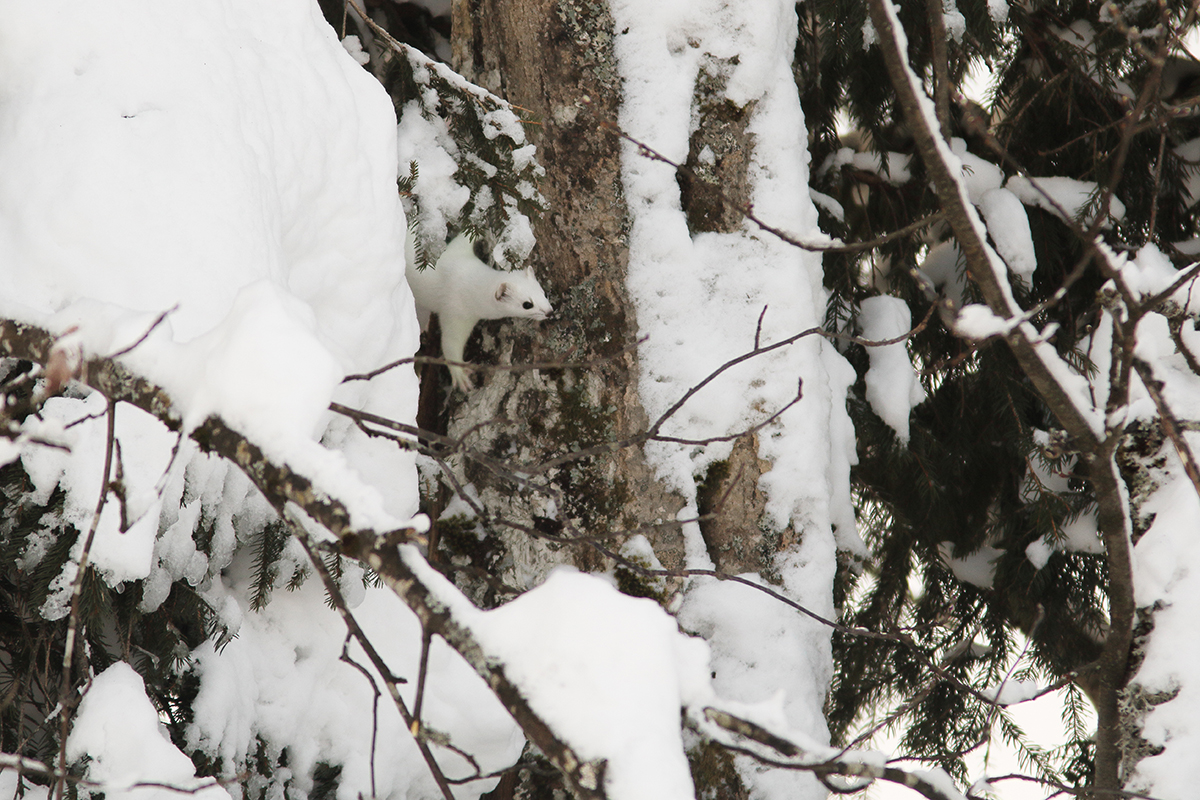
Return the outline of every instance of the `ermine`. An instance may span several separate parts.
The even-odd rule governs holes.
[[[502,271],[491,268],[478,256],[474,243],[465,235],[460,235],[450,242],[436,264],[423,270],[417,270],[413,238],[410,234],[406,243],[406,277],[414,297],[422,331],[427,329],[431,312],[439,316],[443,357],[450,361],[464,362],[464,348],[477,322],[482,319],[497,319],[510,317],[543,320],[554,311],[531,268],[520,271]],[[449,369],[454,387],[466,392],[472,387],[464,366],[449,365]]]

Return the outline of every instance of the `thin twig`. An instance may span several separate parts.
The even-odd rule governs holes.
[[[423,626],[422,631],[416,695],[414,702],[413,715],[413,728],[412,732],[414,736],[422,736],[421,727],[422,711],[432,639],[432,632]]]
[[[738,208],[746,218],[763,231],[771,234],[788,244],[806,251],[820,253],[852,253],[875,249],[886,243],[909,235],[942,220],[943,212],[935,212],[909,225],[869,241],[847,244],[834,240],[830,242],[817,242],[801,239],[765,222],[754,213],[753,204],[748,203]],[[633,144],[644,157],[670,166],[694,181],[704,182],[690,168],[669,158],[647,144],[633,137],[610,120],[599,120],[600,127]],[[728,202],[721,193],[722,202]]]
[[[159,327],[165,320],[167,316],[179,309],[179,304],[175,304],[174,306],[160,313],[143,334],[139,338],[129,345],[107,356],[110,359],[115,359],[132,351],[145,342],[155,329]]]
[[[378,797],[375,762],[376,762],[377,748],[379,702],[381,693],[373,677],[366,668],[350,657],[348,647],[353,638],[352,633],[348,630],[344,640],[341,654],[339,660],[351,666],[361,673],[370,685],[373,693],[372,730],[369,763],[370,772],[371,792],[372,797]]]
[[[1134,357],[1133,366],[1155,405],[1165,432],[1172,442],[1183,464],[1185,473],[1191,482],[1198,497],[1200,497],[1200,468],[1190,447],[1181,433],[1179,420],[1168,405],[1162,393],[1163,383],[1154,377],[1152,367],[1142,359]]]
[[[370,380],[394,368],[408,364],[418,365],[427,364],[470,367],[479,371],[502,372],[519,372],[543,370],[588,369],[609,363],[634,350],[648,338],[642,337],[634,343],[627,345],[612,353],[583,361],[556,360],[510,364],[483,364],[450,360],[445,358],[429,356],[415,356],[398,359],[368,372],[351,374],[343,378],[343,383],[355,381]]]
[[[71,699],[73,664],[80,619],[80,598],[89,563],[90,552],[109,490],[109,478],[112,469],[115,438],[115,403],[109,399],[108,406],[105,454],[99,496],[81,552],[72,589],[69,617],[62,664],[62,675],[59,694],[60,738],[58,757],[59,778],[56,782],[54,792],[56,800],[62,800],[65,784],[66,764],[66,748],[70,727],[71,709],[75,706]]]
[[[357,622],[344,600],[339,584],[329,572],[318,552],[318,546],[302,522],[288,510],[284,516],[288,520],[297,539],[303,547],[339,613],[345,622],[349,633],[359,644],[376,670],[383,678],[393,702],[409,730],[415,731],[416,722],[399,693],[397,685],[404,681],[394,675]],[[455,800],[446,778],[423,737],[414,735],[414,739],[445,800]]]

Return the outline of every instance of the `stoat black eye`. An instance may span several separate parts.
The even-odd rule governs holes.
[[[490,254],[489,249],[485,240],[481,238],[474,241],[473,244],[473,251],[476,257],[481,261],[488,264],[490,260]]]
[[[532,301],[528,301],[528,300],[523,303],[523,308],[527,310],[533,309],[534,305]]]

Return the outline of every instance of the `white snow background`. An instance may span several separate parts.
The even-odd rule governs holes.
[[[167,388],[192,425],[217,412],[277,457],[349,502],[358,525],[390,528],[415,511],[416,477],[409,457],[367,439],[325,413],[331,398],[411,421],[417,385],[400,369],[368,385],[341,386],[341,377],[413,352],[418,332],[403,274],[403,218],[395,191],[397,124],[388,98],[337,41],[314,4],[300,0],[215,0],[198,4],[67,0],[53,5],[0,2],[0,313],[74,335],[90,353],[114,353],[140,338],[160,312],[176,308],[123,362]],[[241,473],[186,443],[171,464],[175,438],[140,412],[122,406],[116,415],[136,525],[119,535],[113,509],[104,512],[91,558],[111,585],[145,578],[144,608],[163,602],[173,580],[190,580],[218,608],[239,637],[219,653],[206,644],[195,655],[203,681],[189,744],[226,761],[246,756],[259,734],[288,749],[297,782],[320,759],[343,760],[342,800],[369,793],[372,692],[361,674],[338,660],[344,629],[313,580],[296,593],[278,592],[263,613],[248,611],[247,557],[238,553],[232,517],[269,519],[269,511]],[[461,606],[487,646],[504,655],[535,706],[563,715],[564,732],[584,755],[610,757],[613,797],[690,797],[693,790],[679,751],[678,704],[706,697],[704,645],[679,636],[669,618],[646,602],[622,599],[596,579],[568,572],[490,616]],[[623,179],[633,214],[629,284],[643,333],[641,396],[652,419],[712,368],[750,348],[762,308],[764,345],[819,323],[825,311],[819,260],[753,230],[689,237],[672,168],[643,159],[629,146]],[[820,236],[807,186],[804,126],[790,71],[796,26],[794,4],[780,0],[639,3],[621,0],[613,6],[626,131],[677,161],[686,159],[694,84],[702,59],[742,56],[728,75],[728,100],[753,106],[752,198],[759,214],[806,239]],[[760,436],[760,455],[775,465],[762,481],[776,526],[796,531],[800,544],[777,560],[785,591],[814,611],[833,616],[830,588],[836,547],[862,553],[849,502],[848,471],[855,450],[843,399],[854,374],[831,346],[815,336],[736,371],[690,403],[669,434],[707,437],[745,428],[790,400],[803,377],[805,399]],[[791,728],[825,739],[821,710],[830,670],[828,631],[744,587],[697,581],[684,601],[680,621],[710,640],[714,686],[724,696],[752,703],[779,702]],[[189,765],[158,730],[136,674],[119,664],[97,677],[81,710],[70,748],[94,757],[88,776],[121,785],[136,779],[185,780]],[[455,655],[435,646],[427,721],[476,756],[485,771],[513,763],[522,737],[485,687]],[[1159,517],[1139,546],[1138,601],[1166,604],[1158,624],[1185,626],[1198,558],[1172,551],[1191,509],[1165,478]],[[39,492],[70,488],[69,520],[86,524],[99,487],[105,422],[99,417],[60,433],[72,453],[29,447],[20,454]],[[1026,220],[1013,199],[1036,205],[1039,197],[973,163],[969,188],[1014,275],[1027,279],[1034,270]],[[380,797],[429,797],[433,783],[396,714],[384,708],[374,775]],[[399,675],[415,675],[417,623],[392,593],[367,589],[354,610]],[[537,657],[540,631],[565,630],[589,618],[608,636],[637,631],[639,670],[559,640],[562,662]],[[1173,754],[1196,740],[1199,702],[1186,690],[1152,716],[1150,734]],[[683,493],[728,447],[658,448],[651,454],[663,477]],[[825,794],[809,777],[740,764],[756,797],[818,797]],[[607,703],[643,697],[644,730],[666,731],[649,751],[629,750]],[[1192,662],[1186,649],[1150,651],[1138,678],[1155,689],[1176,687]],[[879,354],[882,371],[905,384],[888,420],[901,436],[916,392],[895,351]],[[48,403],[46,429],[104,411],[96,396]],[[1160,777],[1180,765],[1165,756],[1140,768],[1164,797],[1180,796],[1196,779],[1180,771],[1173,794]],[[1149,249],[1126,267],[1149,292],[1167,277]],[[1142,328],[1147,357],[1172,351],[1165,327],[1150,316]],[[191,533],[202,522],[215,528],[212,560],[196,552]],[[46,616],[62,616],[72,574],[64,574]],[[1183,410],[1200,393],[1180,379],[1172,399]],[[115,737],[106,732],[115,708],[127,709],[131,722]],[[690,564],[708,566],[698,531],[691,527]],[[152,769],[129,768],[131,752],[158,753]],[[880,333],[899,332],[904,321],[879,312]],[[464,770],[462,759],[437,751],[452,776]],[[564,685],[580,672],[577,663],[597,669],[585,682]],[[479,781],[457,791],[470,798],[491,787]],[[1154,413],[1143,395],[1137,413]]]
[[[0,1],[0,298],[0,313],[65,333],[90,354],[113,354],[140,339],[164,310],[171,313],[120,361],[167,389],[190,426],[218,413],[267,452],[348,503],[356,525],[382,529],[399,524],[416,509],[412,459],[367,439],[325,413],[331,398],[411,422],[417,388],[412,374],[399,369],[368,385],[341,386],[341,377],[411,353],[418,343],[412,302],[403,280],[403,218],[396,192],[396,124],[390,101],[335,38],[314,4],[300,0],[188,4],[119,0],[100,6],[77,0],[49,6]],[[250,556],[234,530],[267,523],[272,514],[243,475],[184,440],[174,461],[175,436],[136,409],[119,407],[115,417],[135,525],[120,534],[114,508],[105,508],[90,557],[110,586],[145,579],[142,608],[150,612],[168,596],[173,580],[188,580],[238,636],[220,651],[207,642],[192,654],[202,682],[186,744],[231,767],[268,741],[268,760],[288,750],[287,774],[303,792],[318,761],[343,763],[338,796],[427,797],[437,791],[398,715],[383,707],[372,766],[372,687],[339,657],[345,630],[314,579],[295,592],[278,591],[262,612],[249,611]],[[547,584],[507,607],[483,616],[446,584],[443,600],[457,605],[541,712],[587,757],[609,758],[608,789],[614,798],[693,796],[678,718],[682,703],[711,697],[707,645],[680,635],[673,620],[651,602],[626,599],[598,578],[558,572]],[[793,349],[787,377],[757,392],[764,409],[788,400],[801,373],[815,409],[789,416],[804,438],[764,435],[764,453],[780,464],[768,478],[779,525],[800,517],[805,550],[780,557],[790,592],[828,614],[835,515],[845,541],[856,541],[844,475],[853,447],[840,398],[853,374],[827,346],[815,341]],[[686,615],[718,643],[719,683],[738,699],[779,707],[784,689],[791,723],[822,740],[821,699],[829,678],[828,633],[755,595],[733,607],[717,585],[695,587]],[[76,721],[69,752],[92,757],[87,777],[107,783],[108,797],[174,797],[160,788],[125,789],[134,780],[188,781],[189,762],[160,731],[139,677],[119,663],[95,678]],[[776,111],[761,116],[764,151],[755,168],[764,208],[814,226],[801,149],[778,138],[801,123],[798,106],[782,92],[792,45],[770,23],[723,40],[709,28],[710,47],[770,45],[739,87]],[[773,242],[740,236],[706,242],[696,251],[713,270],[723,256],[775,266],[745,275],[747,296],[729,322],[740,350],[750,343],[760,298],[773,298],[768,338],[818,319],[823,300],[813,265]],[[40,433],[56,433],[71,452],[27,446],[20,454],[39,494],[68,489],[67,520],[86,529],[100,485],[104,446],[103,398],[75,395],[49,402]],[[485,773],[513,763],[524,741],[511,720],[462,660],[435,646],[424,721],[473,755]],[[365,589],[350,597],[356,614],[399,676],[416,676],[417,622],[390,591]],[[639,641],[638,647],[587,648],[567,634],[585,620],[606,622],[600,641]],[[727,427],[748,422],[715,411],[754,374],[749,373],[692,420]],[[74,569],[65,569],[42,613],[53,619],[66,615]],[[675,36],[673,19],[652,14],[635,28],[653,37]],[[762,791],[812,783],[790,772],[755,777]],[[215,531],[211,558],[197,552],[191,534],[201,524]],[[437,750],[450,776],[466,774],[462,758]],[[457,797],[475,797],[495,781],[479,781],[456,789]],[[777,1],[762,8],[788,22],[792,9]],[[137,721],[112,732],[118,707]],[[753,611],[756,635],[733,636]],[[285,563],[304,563],[294,542],[284,552]],[[642,735],[632,747],[623,724]],[[818,446],[817,460],[795,445]]]

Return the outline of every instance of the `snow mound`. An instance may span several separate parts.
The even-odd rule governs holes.
[[[177,786],[185,790],[204,785],[195,779],[195,766],[187,756],[172,744],[161,728],[158,713],[146,695],[142,679],[126,662],[117,662],[95,678],[81,703],[67,746],[67,758],[73,761],[87,754],[92,759],[87,768],[88,778],[106,785],[103,790],[107,797],[125,800],[157,800],[179,796],[179,792],[157,787],[132,789],[125,787],[138,782],[155,782]],[[229,800],[230,796],[225,789],[214,785],[190,795],[207,800]]]
[[[279,458],[318,433],[340,377],[410,353],[418,341],[403,273],[403,217],[395,188],[396,160],[394,111],[378,84],[349,57],[314,5],[271,0],[151,8],[131,0],[98,6],[79,1],[49,6],[5,3],[0,12],[0,184],[0,313],[63,332],[73,326],[86,352],[103,355],[128,347],[145,334],[156,315],[170,311],[165,320],[122,360],[168,390],[191,425],[216,412]],[[414,403],[415,380],[388,375],[372,390],[340,390],[342,397],[400,416]],[[406,515],[415,501],[412,491],[385,500],[393,516]],[[366,523],[388,524],[384,514],[372,514]],[[45,46],[46,30],[55,30],[54,47]]]

